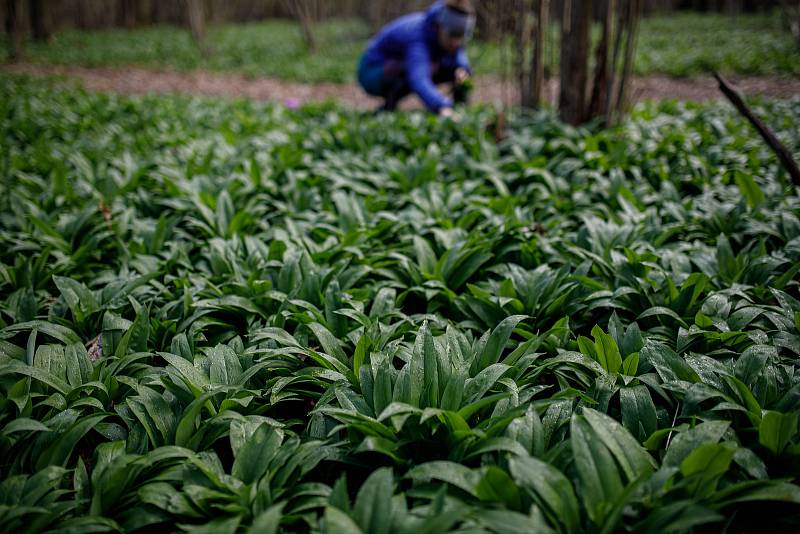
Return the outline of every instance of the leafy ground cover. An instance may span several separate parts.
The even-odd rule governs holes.
[[[57,33],[50,44],[29,43],[27,58],[34,62],[95,67],[136,65],[183,70],[205,69],[312,82],[326,81],[349,82],[354,80],[355,65],[369,38],[369,30],[361,21],[352,20],[323,22],[317,26],[320,52],[309,55],[296,25],[288,21],[271,20],[259,23],[227,25],[211,29],[208,40],[212,53],[205,59],[193,44],[187,31],[167,26],[132,30],[84,31],[66,31]],[[643,19],[636,65],[638,75],[663,74],[673,76],[690,76],[716,70],[730,74],[755,75],[800,75],[800,52],[777,13],[769,15],[743,15],[735,17],[713,14],[682,13]],[[503,72],[503,55],[497,45],[475,41],[469,48],[477,72],[497,75]],[[551,42],[551,68],[556,72],[558,38],[554,30]]]
[[[0,530],[7,532],[78,531],[297,532],[657,532],[710,526],[738,531],[798,528],[799,488],[800,342],[800,199],[770,153],[730,107],[673,103],[640,108],[627,124],[608,132],[567,128],[547,114],[512,117],[507,138],[498,145],[486,127],[491,113],[474,109],[458,125],[419,113],[373,116],[325,106],[290,110],[272,105],[178,97],[119,97],[3,77],[0,81],[0,404]],[[800,100],[764,102],[756,106],[797,154],[800,150]]]

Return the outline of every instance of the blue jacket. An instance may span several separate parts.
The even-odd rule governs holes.
[[[441,68],[453,70],[460,67],[471,71],[464,48],[460,48],[453,54],[448,53],[439,45],[439,36],[438,17],[445,4],[440,0],[435,3],[425,12],[416,12],[399,18],[383,27],[370,43],[365,54],[367,61],[382,63],[387,60],[395,60],[404,63],[410,87],[423,101],[428,108],[434,111],[454,105],[452,100],[442,95],[433,83],[431,73],[431,63],[438,62]]]

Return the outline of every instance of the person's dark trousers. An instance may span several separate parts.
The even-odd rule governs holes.
[[[401,100],[409,95],[412,91],[403,65],[395,62],[387,62],[384,68],[384,75],[381,82],[381,94],[385,100],[384,105],[379,109],[385,111],[392,111],[396,109]],[[435,65],[432,80],[435,85],[446,83],[454,83],[455,79],[455,69],[445,69]],[[457,103],[466,103],[466,92],[460,91],[454,91],[454,101]]]

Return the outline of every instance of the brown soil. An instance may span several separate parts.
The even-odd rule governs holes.
[[[118,68],[92,68],[39,64],[21,63],[0,65],[1,72],[39,76],[61,76],[76,80],[88,90],[138,94],[145,93],[182,93],[285,102],[294,100],[300,103],[322,101],[332,99],[344,105],[359,108],[370,108],[378,105],[378,99],[367,96],[356,85],[328,83],[308,84],[260,77],[254,78],[238,74],[201,71],[187,72],[161,71],[136,67]],[[651,99],[673,99],[701,101],[722,97],[714,81],[710,76],[679,79],[662,76],[648,76],[634,79],[633,95],[636,101]],[[732,81],[748,96],[757,95],[786,98],[800,94],[800,79],[768,77],[731,77]],[[516,98],[511,83],[505,83],[493,76],[480,76],[476,78],[475,102],[514,102]],[[546,91],[550,100],[554,101],[558,91],[557,82],[551,82]],[[406,107],[417,107],[420,103],[410,101]]]

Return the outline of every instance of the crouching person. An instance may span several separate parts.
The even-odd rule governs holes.
[[[382,97],[384,101],[381,110],[393,111],[402,99],[413,92],[419,96],[428,109],[443,116],[451,116],[454,104],[466,100],[466,83],[472,72],[464,47],[473,30],[475,22],[474,10],[469,0],[440,0],[432,5],[426,12],[413,13],[402,17],[386,25],[370,42],[359,63],[358,80],[364,90],[370,95]],[[454,99],[447,97],[437,89],[437,85],[452,83]]]

